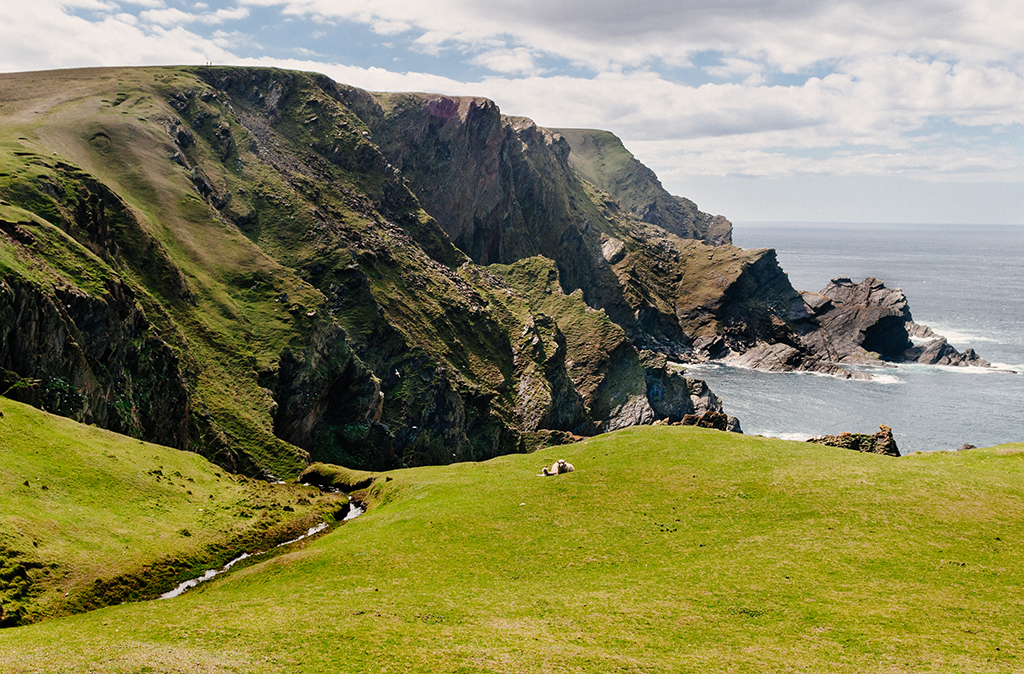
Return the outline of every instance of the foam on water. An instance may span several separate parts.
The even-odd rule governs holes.
[[[772,430],[765,430],[760,434],[768,437],[772,437],[784,440],[804,442],[815,436],[805,433],[795,433],[783,432]]]
[[[994,336],[965,331],[939,324],[928,324],[937,335],[945,338],[952,345],[959,349],[970,348],[977,348],[972,346],[977,343],[999,343],[999,338]],[[925,342],[932,340],[925,340]]]

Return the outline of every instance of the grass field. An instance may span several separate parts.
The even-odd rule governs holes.
[[[17,611],[30,620],[156,595],[244,551],[253,551],[276,541],[290,539],[323,519],[338,504],[315,489],[298,485],[272,485],[231,475],[196,454],[170,449],[76,423],[0,397],[0,609],[9,621]]]
[[[395,471],[372,487],[369,513],[292,551],[221,577],[177,599],[133,603],[0,632],[0,672],[1016,672],[1024,670],[1024,564],[1024,445],[894,458],[688,427],[632,428],[569,446],[478,463]],[[541,466],[559,456],[575,464],[577,472],[552,478],[537,477]]]

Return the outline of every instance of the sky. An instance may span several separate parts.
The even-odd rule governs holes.
[[[0,72],[111,65],[228,64],[274,66],[320,72],[345,83],[377,91],[421,91],[490,97],[505,114],[529,116],[541,126],[603,128],[617,134],[636,157],[656,171],[668,191],[693,199],[703,210],[740,221],[895,222],[971,224],[1024,224],[1024,3],[1019,0],[588,0],[207,0],[4,0],[0,5]]]

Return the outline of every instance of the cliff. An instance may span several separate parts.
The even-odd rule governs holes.
[[[0,76],[0,298],[0,386],[5,394],[66,416],[205,455],[236,471],[267,477],[294,475],[312,459],[367,469],[478,459],[524,450],[550,433],[584,435],[685,414],[714,398],[679,372],[645,366],[637,346],[688,349],[686,328],[675,319],[673,279],[692,243],[630,215],[616,200],[576,175],[566,139],[527,120],[505,118],[490,101],[413,95],[373,95],[315,75],[265,69],[207,68],[83,69]],[[649,377],[669,383],[670,397],[649,389]]]
[[[78,420],[202,454],[233,470],[263,477],[296,475],[311,459],[366,469],[484,459],[552,441],[721,410],[721,402],[706,387],[685,377],[685,363],[715,358],[763,369],[802,369],[850,376],[843,363],[902,358],[941,363],[979,362],[940,342],[912,345],[910,315],[871,286],[863,298],[847,283],[814,295],[795,292],[771,251],[734,248],[729,222],[665,191],[656,177],[606,131],[542,129],[527,118],[504,116],[492,102],[482,98],[370,93],[312,74],[257,68],[115,68],[0,75],[0,393]]]

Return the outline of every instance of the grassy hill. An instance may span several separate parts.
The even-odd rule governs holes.
[[[123,605],[0,632],[0,672],[205,672],[1018,672],[1024,667],[1022,582],[1024,578],[1024,445],[893,458],[805,444],[685,427],[631,428],[569,446],[472,463],[394,471],[371,489],[372,507],[366,515],[286,554],[217,579],[177,599]],[[559,456],[575,464],[576,472],[554,478],[537,477],[541,466]]]
[[[323,497],[317,489],[295,485],[273,485],[232,475],[198,455],[154,445],[40,411],[0,397],[0,626],[155,596],[243,552],[251,552],[297,536],[341,508],[340,497]]]

